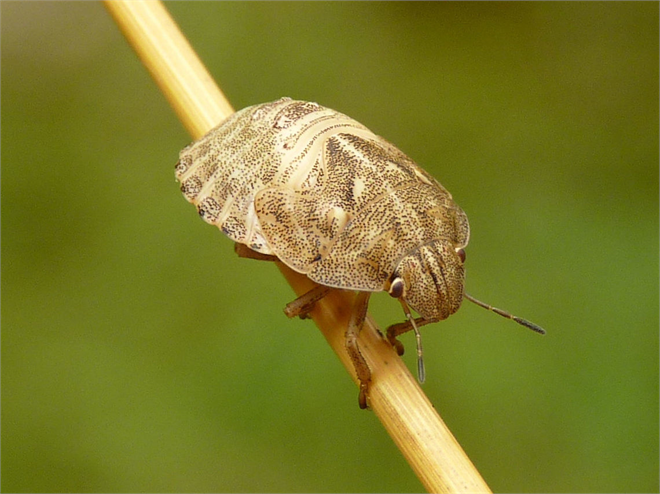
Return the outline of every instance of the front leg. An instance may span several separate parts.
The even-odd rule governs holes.
[[[397,340],[397,336],[406,333],[414,328],[409,320],[389,326],[387,330],[387,337],[390,343],[396,350],[399,356],[404,355],[404,347],[402,343]],[[421,317],[415,319],[415,324],[418,328],[435,321],[432,319],[425,319]]]

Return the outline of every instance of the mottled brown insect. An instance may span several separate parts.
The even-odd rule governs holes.
[[[388,338],[402,355],[404,347],[395,339],[399,334],[414,329],[418,339],[420,381],[424,379],[418,326],[444,319],[456,312],[464,297],[541,333],[538,326],[475,300],[464,292],[464,250],[469,238],[468,218],[441,184],[393,145],[347,116],[314,103],[283,98],[274,102],[248,107],[234,114],[202,138],[184,149],[176,166],[176,174],[185,198],[194,204],[205,221],[218,227],[237,244],[237,252],[246,257],[273,256],[296,271],[304,274],[320,285],[287,306],[288,316],[303,315],[332,288],[358,291],[354,315],[346,333],[347,349],[353,360],[361,386],[359,404],[364,409],[367,405],[367,393],[371,372],[359,350],[357,337],[362,326],[370,293],[385,290],[401,301],[408,320],[388,328]],[[412,307],[421,317],[413,320],[408,306]]]

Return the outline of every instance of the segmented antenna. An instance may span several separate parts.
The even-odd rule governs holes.
[[[478,300],[466,293],[464,293],[464,298],[465,298],[479,306],[488,310],[496,313],[506,318],[510,319],[527,328],[540,334],[546,334],[545,330],[539,326],[525,319],[516,316],[509,313],[505,311],[494,307]]]

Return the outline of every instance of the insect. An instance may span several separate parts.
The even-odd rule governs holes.
[[[412,329],[417,338],[419,380],[423,382],[424,374],[419,327],[446,318],[458,310],[464,298],[542,334],[544,330],[537,325],[476,300],[464,291],[465,248],[469,238],[469,223],[466,215],[440,183],[392,144],[349,117],[314,103],[283,98],[273,102],[248,107],[232,115],[202,138],[183,149],[176,165],[176,176],[186,199],[195,205],[203,220],[218,227],[235,243],[240,256],[279,260],[319,285],[288,305],[285,311],[290,316],[305,316],[317,301],[332,289],[357,290],[353,316],[346,331],[346,346],[360,382],[359,406],[366,409],[371,372],[359,349],[357,338],[364,321],[371,292],[386,291],[402,304],[407,321],[388,327],[387,337],[400,355],[404,346],[395,338]],[[421,317],[412,318],[410,307]]]

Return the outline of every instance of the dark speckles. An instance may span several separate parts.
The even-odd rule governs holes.
[[[195,199],[201,190],[203,185],[201,180],[198,177],[194,176],[184,181],[181,185],[181,191],[188,200],[191,200]]]
[[[193,161],[191,156],[184,156],[176,163],[175,168],[175,173],[178,177],[185,173],[192,164]]]
[[[322,108],[318,104],[309,102],[299,101],[290,101],[277,115],[272,129],[279,130],[288,128],[295,124],[298,120],[311,113],[317,111]]]
[[[217,220],[221,211],[220,205],[217,201],[209,197],[205,197],[199,204],[198,208],[198,212],[201,218],[205,221],[209,223],[215,223]]]

